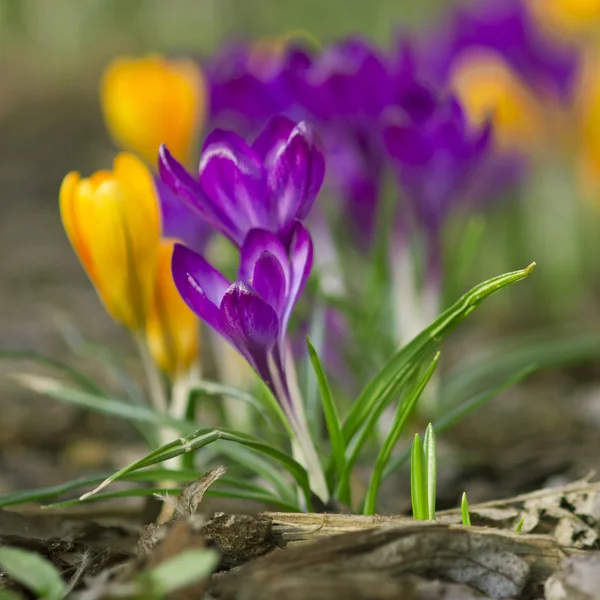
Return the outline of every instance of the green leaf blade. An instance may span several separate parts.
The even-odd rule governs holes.
[[[63,581],[58,571],[51,562],[36,553],[18,548],[6,546],[0,546],[0,565],[5,573],[10,577],[36,594],[38,598],[49,600],[60,600],[66,592],[66,585]]]
[[[307,344],[310,358],[317,380],[321,397],[323,412],[331,445],[332,461],[335,467],[338,477],[344,472],[346,464],[346,451],[340,416],[334,401],[331,390],[325,371],[313,345],[309,337],[307,335]],[[331,487],[331,482],[328,482]]]

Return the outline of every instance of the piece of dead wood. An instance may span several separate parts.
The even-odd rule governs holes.
[[[600,482],[591,483],[587,479],[559,488],[546,489],[503,500],[469,506],[471,521],[474,526],[484,526],[505,530],[514,531],[520,520],[524,518],[523,533],[547,534],[554,537],[561,546],[582,549],[597,548],[600,544]],[[402,516],[366,516],[338,514],[283,513],[267,512],[261,515],[272,520],[273,535],[280,544],[299,542],[326,536],[377,527],[409,525],[415,523],[412,519]],[[440,512],[435,516],[438,522],[458,525],[461,521],[460,508]]]
[[[443,580],[465,585],[492,598],[519,598],[540,588],[546,578],[556,570],[566,555],[553,538],[547,536],[519,535],[482,528],[414,522],[410,525],[387,526],[330,536],[308,543],[292,546],[257,559],[215,580],[211,588],[211,596],[224,600],[235,600],[278,597],[278,590],[287,589],[286,597],[314,599],[325,596],[333,577],[338,582],[346,581],[347,576],[354,582],[356,591],[365,587],[365,593],[354,598],[370,598],[367,585],[357,584],[355,579],[376,574],[386,580],[393,579],[400,586],[407,586],[405,577],[409,575]],[[290,589],[290,577],[303,585],[295,590]]]

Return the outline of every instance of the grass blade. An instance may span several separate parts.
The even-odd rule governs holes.
[[[433,427],[438,434],[447,430],[464,418],[487,403],[491,399],[517,384],[529,375],[535,370],[535,366],[530,366],[513,375],[507,380],[500,384],[473,397],[468,399],[446,413],[440,418],[433,422]],[[391,459],[383,473],[383,479],[384,479],[401,467],[408,459],[410,455],[409,450]]]
[[[376,506],[377,498],[384,470],[391,456],[393,450],[404,429],[406,422],[427,384],[431,378],[438,364],[440,354],[438,351],[432,361],[424,375],[410,393],[403,401],[399,402],[395,417],[391,428],[378,454],[368,488],[363,509],[363,514],[368,515],[374,514]]]
[[[522,270],[504,274],[484,282],[476,286],[464,295],[441,315],[428,327],[397,353],[371,381],[353,404],[343,426],[344,437],[347,442],[354,436],[375,406],[394,391],[398,379],[409,366],[411,362],[436,349],[440,342],[462,321],[475,310],[482,301],[506,286],[526,278],[533,270],[535,262],[528,267]]]
[[[147,406],[137,405],[105,396],[82,391],[65,386],[58,380],[47,377],[30,374],[15,374],[11,376],[25,388],[61,401],[66,402],[103,414],[130,421],[170,427],[182,433],[190,433],[198,426],[193,422],[176,419],[158,412]]]
[[[143,574],[143,577],[148,579],[152,591],[163,597],[177,590],[194,584],[210,576],[219,564],[219,555],[215,549],[188,549],[159,564],[151,570]]]
[[[163,462],[187,452],[193,452],[220,439],[240,444],[272,458],[281,464],[292,476],[302,491],[309,510],[312,505],[311,500],[311,494],[307,472],[301,465],[290,456],[271,446],[251,436],[242,433],[224,429],[215,428],[201,429],[186,437],[174,441],[161,447],[118,471],[109,477],[93,490],[83,495],[80,499],[85,499],[95,494],[113,482],[130,473],[149,466]]]
[[[463,526],[471,526],[471,522],[468,503],[467,498],[466,492],[463,492],[461,500],[461,518]]]
[[[14,547],[0,546],[0,565],[5,573],[11,578],[24,586],[35,594],[37,598],[48,600],[61,600],[66,590],[66,586],[57,570],[51,562],[34,552]]]
[[[423,446],[424,450],[427,487],[427,501],[428,513],[427,518],[431,521],[435,521],[436,494],[437,476],[436,438],[434,429],[431,423],[429,423],[425,434]]]
[[[519,521],[516,527],[515,532],[517,533],[521,533],[522,530],[524,525],[525,516],[522,516]]]
[[[28,350],[0,350],[0,360],[29,360],[40,365],[48,367],[63,373],[69,377],[73,382],[77,384],[84,390],[93,394],[103,394],[102,389],[91,379],[87,376],[74,369],[68,364],[45,355],[36,351]]]
[[[411,475],[410,479],[411,483],[411,497],[413,516],[415,520],[427,520],[427,506],[426,483],[424,476],[423,453],[421,441],[419,435],[415,434],[414,440],[411,449]]]
[[[223,455],[269,483],[277,493],[281,500],[293,503],[297,500],[297,495],[291,485],[282,477],[280,472],[273,468],[273,463],[266,459],[260,454],[243,446],[220,441],[216,443],[219,454]]]
[[[213,397],[218,396],[233,398],[246,403],[254,407],[261,415],[266,420],[268,425],[273,425],[270,419],[271,414],[277,417],[277,420],[282,423],[287,430],[289,427],[287,420],[279,404],[271,394],[264,394],[262,399],[258,398],[244,390],[233,386],[226,385],[211,381],[201,380],[199,381],[194,381],[190,389],[190,394],[202,394]]]
[[[345,446],[340,417],[332,395],[331,389],[325,372],[321,362],[315,350],[309,337],[306,337],[309,355],[317,380],[321,397],[323,412],[331,445],[331,458],[338,476],[344,472],[346,463]],[[327,481],[331,490],[332,485],[332,481]]]
[[[567,333],[556,332],[522,336],[496,344],[480,353],[473,359],[464,361],[444,378],[442,401],[443,407],[452,407],[462,398],[481,391],[495,381],[499,381],[531,364],[535,364],[538,370],[542,370],[595,361],[600,357],[600,336],[587,333],[575,335]]]

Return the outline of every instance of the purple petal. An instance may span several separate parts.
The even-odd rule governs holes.
[[[230,337],[263,378],[269,383],[269,372],[267,358],[268,354],[276,343],[279,330],[279,321],[275,312],[254,290],[242,282],[237,282],[228,289],[221,303],[221,311]]]
[[[296,126],[296,122],[281,114],[277,114],[271,118],[252,144],[252,148],[260,155],[266,165],[270,165],[282,146],[286,144],[290,135]]]
[[[178,240],[199,253],[203,252],[212,231],[209,225],[173,192],[171,188],[160,179],[155,176],[155,185],[161,210],[162,237],[173,238]]]
[[[286,282],[286,288],[289,288],[291,281],[291,275],[289,269],[289,259],[285,248],[279,238],[271,232],[263,229],[253,229],[248,234],[245,239],[240,252],[240,263],[238,275],[238,279],[242,281],[253,285],[252,281],[254,277],[256,265],[259,260],[264,253],[269,253],[278,261],[281,266]]]
[[[159,151],[159,172],[162,182],[167,186],[194,212],[207,223],[228,237],[232,236],[231,232],[235,230],[235,226],[227,214],[205,194],[201,184],[171,155],[166,146],[162,145]]]
[[[307,123],[303,122],[297,125],[292,132],[286,144],[282,146],[268,169],[268,184],[272,197],[276,203],[277,217],[280,233],[284,239],[288,236],[294,219],[301,219],[307,216],[322,185],[325,172],[325,162],[321,145],[312,129]]]
[[[200,255],[180,244],[175,244],[172,259],[172,273],[174,282],[180,294],[190,309],[210,326],[222,335],[227,335],[224,321],[219,307],[230,283]]]
[[[256,291],[274,310],[279,317],[281,317],[285,308],[286,293],[288,285],[286,275],[284,271],[284,266],[276,256],[268,252],[263,252],[256,263],[252,280],[252,286]],[[286,263],[286,271],[289,270]]]
[[[428,139],[424,135],[422,129],[407,122],[403,124],[395,122],[384,126],[383,133],[384,142],[389,154],[397,163],[406,164],[421,164],[429,160],[432,154],[432,149]]]
[[[227,235],[240,247],[249,229],[270,224],[269,207],[264,169],[259,154],[245,143],[244,139],[232,132],[221,130],[215,130],[208,136],[203,149],[200,165],[200,182],[204,192],[214,206],[218,207],[232,225]]]
[[[312,267],[313,257],[313,245],[311,237],[308,231],[300,222],[296,222],[294,229],[289,252],[291,267],[291,284],[288,289],[285,309],[281,324],[281,336],[285,335],[290,317],[293,309],[304,288]]]

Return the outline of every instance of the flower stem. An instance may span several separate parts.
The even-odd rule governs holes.
[[[285,367],[285,371],[290,411],[287,415],[296,437],[296,444],[292,445],[294,456],[307,470],[312,491],[326,504],[330,496],[322,465],[308,428],[302,399],[298,384],[296,370],[290,353],[288,350]]]
[[[168,403],[164,385],[159,372],[151,356],[145,339],[142,333],[134,336],[136,341],[139,353],[141,357],[146,375],[151,403],[154,409],[158,412],[165,415],[168,414]]]

